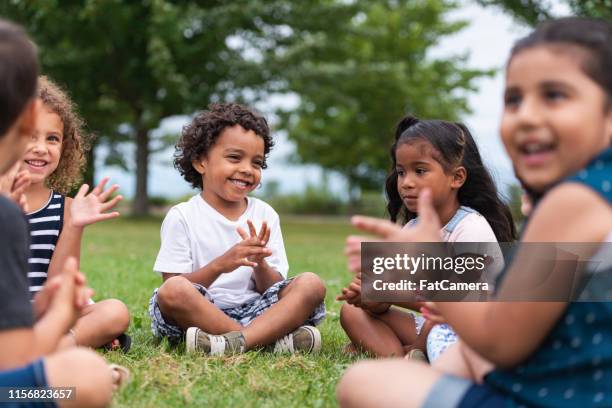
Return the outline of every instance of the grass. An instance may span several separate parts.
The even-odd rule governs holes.
[[[131,353],[110,352],[105,354],[107,360],[127,366],[132,372],[132,382],[114,397],[115,406],[126,407],[178,406],[189,405],[216,407],[300,407],[304,406],[323,407],[335,405],[335,386],[342,373],[356,359],[343,354],[342,349],[348,340],[340,327],[338,314],[340,305],[333,299],[350,277],[342,253],[345,237],[352,232],[347,223],[310,219],[289,218],[283,222],[283,234],[290,266],[290,276],[306,271],[316,272],[325,280],[327,287],[326,303],[328,316],[320,327],[323,340],[323,351],[317,355],[278,356],[260,352],[249,352],[242,355],[226,357],[195,356],[186,354],[183,345],[173,348],[166,341],[158,342],[151,335],[147,306],[152,290],[160,284],[161,278],[151,270],[159,247],[160,218],[114,220],[89,227],[83,244],[82,269],[87,275],[89,283],[96,291],[95,299],[114,297],[126,302],[132,316],[129,334],[134,338]]]

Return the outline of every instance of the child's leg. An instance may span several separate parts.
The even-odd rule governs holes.
[[[70,345],[71,346],[78,345],[92,347],[101,347],[113,340],[126,331],[129,325],[130,319],[129,311],[124,303],[115,299],[107,299],[94,304],[89,305],[84,308],[83,312],[73,328],[73,334],[66,335],[60,344],[60,348]]]
[[[44,358],[45,369],[48,385],[52,387],[75,387],[74,400],[58,400],[59,407],[104,407],[110,404],[112,396],[112,373],[105,360],[92,351],[80,348],[74,348],[67,350],[61,351]]]
[[[413,344],[416,339],[416,326],[413,316],[408,313],[393,309],[389,309],[387,312],[377,315],[371,314],[360,308],[347,304],[343,304],[340,314],[341,325],[353,343],[358,347],[373,353],[379,357],[401,356],[405,355],[403,345]]]
[[[314,273],[306,272],[297,276],[285,287],[279,293],[279,301],[273,305],[250,323],[242,332],[245,338],[247,349],[272,343],[302,325],[320,303],[324,301],[326,289],[322,280]]]
[[[157,302],[160,310],[166,322],[178,326],[184,330],[190,327],[197,327],[208,333],[217,335],[233,331],[242,330],[242,326],[238,323],[226,315],[203,296],[193,285],[189,280],[180,276],[176,276],[166,280],[158,290],[157,295]]]
[[[379,357],[404,356],[403,342],[391,326],[377,317],[388,314],[394,314],[399,311],[394,310],[390,310],[378,316],[373,315],[360,308],[345,303],[340,310],[340,323],[350,340],[359,348],[372,353]],[[413,342],[416,335],[416,331],[414,325],[414,321],[409,315],[402,313],[405,316],[395,316],[391,321],[400,320],[403,322],[403,327],[397,327],[406,341],[409,337]]]
[[[409,407],[421,407],[428,396],[429,392],[441,375],[426,364],[399,359],[386,359],[384,360],[367,360],[354,365],[347,370],[341,379],[336,390],[337,399],[341,407],[394,407],[398,406]]]

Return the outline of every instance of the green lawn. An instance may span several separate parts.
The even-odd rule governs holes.
[[[115,406],[136,407],[179,406],[188,404],[213,407],[223,406],[232,407],[265,406],[275,407],[300,406],[333,406],[335,386],[343,371],[356,359],[343,354],[342,349],[348,340],[340,327],[338,315],[340,304],[333,300],[341,288],[350,278],[342,252],[346,236],[352,232],[347,222],[326,222],[322,220],[293,218],[282,223],[291,276],[304,271],[315,271],[325,280],[327,287],[326,302],[328,317],[320,327],[323,340],[322,353],[315,355],[276,356],[257,351],[230,357],[206,357],[185,354],[183,344],[174,349],[165,342],[158,343],[151,335],[147,306],[152,290],[160,284],[161,278],[151,270],[159,247],[159,230],[162,219],[122,219],[98,224],[87,229],[83,247],[82,269],[88,277],[89,283],[96,291],[95,299],[114,297],[123,300],[130,309],[132,320],[129,332],[134,340],[132,350],[126,355],[116,352],[106,354],[107,360],[127,366],[132,371],[133,381],[115,397]]]

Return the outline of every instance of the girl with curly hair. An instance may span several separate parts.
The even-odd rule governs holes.
[[[77,113],[75,105],[61,88],[43,75],[39,78],[37,99],[41,106],[35,124],[35,131],[26,149],[22,165],[30,174],[31,184],[25,192],[31,238],[28,279],[30,293],[33,297],[43,286],[47,279],[62,273],[62,268],[69,256],[79,259],[82,234],[85,226],[118,216],[118,212],[108,212],[123,198],[119,195],[111,199],[118,186],[114,185],[105,190],[106,178],[88,194],[89,186],[83,184],[73,199],[66,196],[80,181],[80,176],[86,160],[85,153],[87,146],[84,130],[84,121]],[[75,325],[63,339],[60,345],[65,347],[77,345],[114,349],[121,346],[127,352],[131,340],[123,333],[128,328],[130,316],[127,308],[120,300],[108,299],[86,306]]]

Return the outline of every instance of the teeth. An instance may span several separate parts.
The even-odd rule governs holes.
[[[29,161],[25,161],[29,164],[36,167],[41,167],[46,165],[46,163],[45,161],[33,160],[27,160]]]
[[[524,146],[524,150],[528,153],[534,153],[546,150],[547,146],[537,143],[530,143]]]
[[[248,183],[240,180],[232,180],[234,179],[230,180],[235,184],[245,187],[249,184]]]

